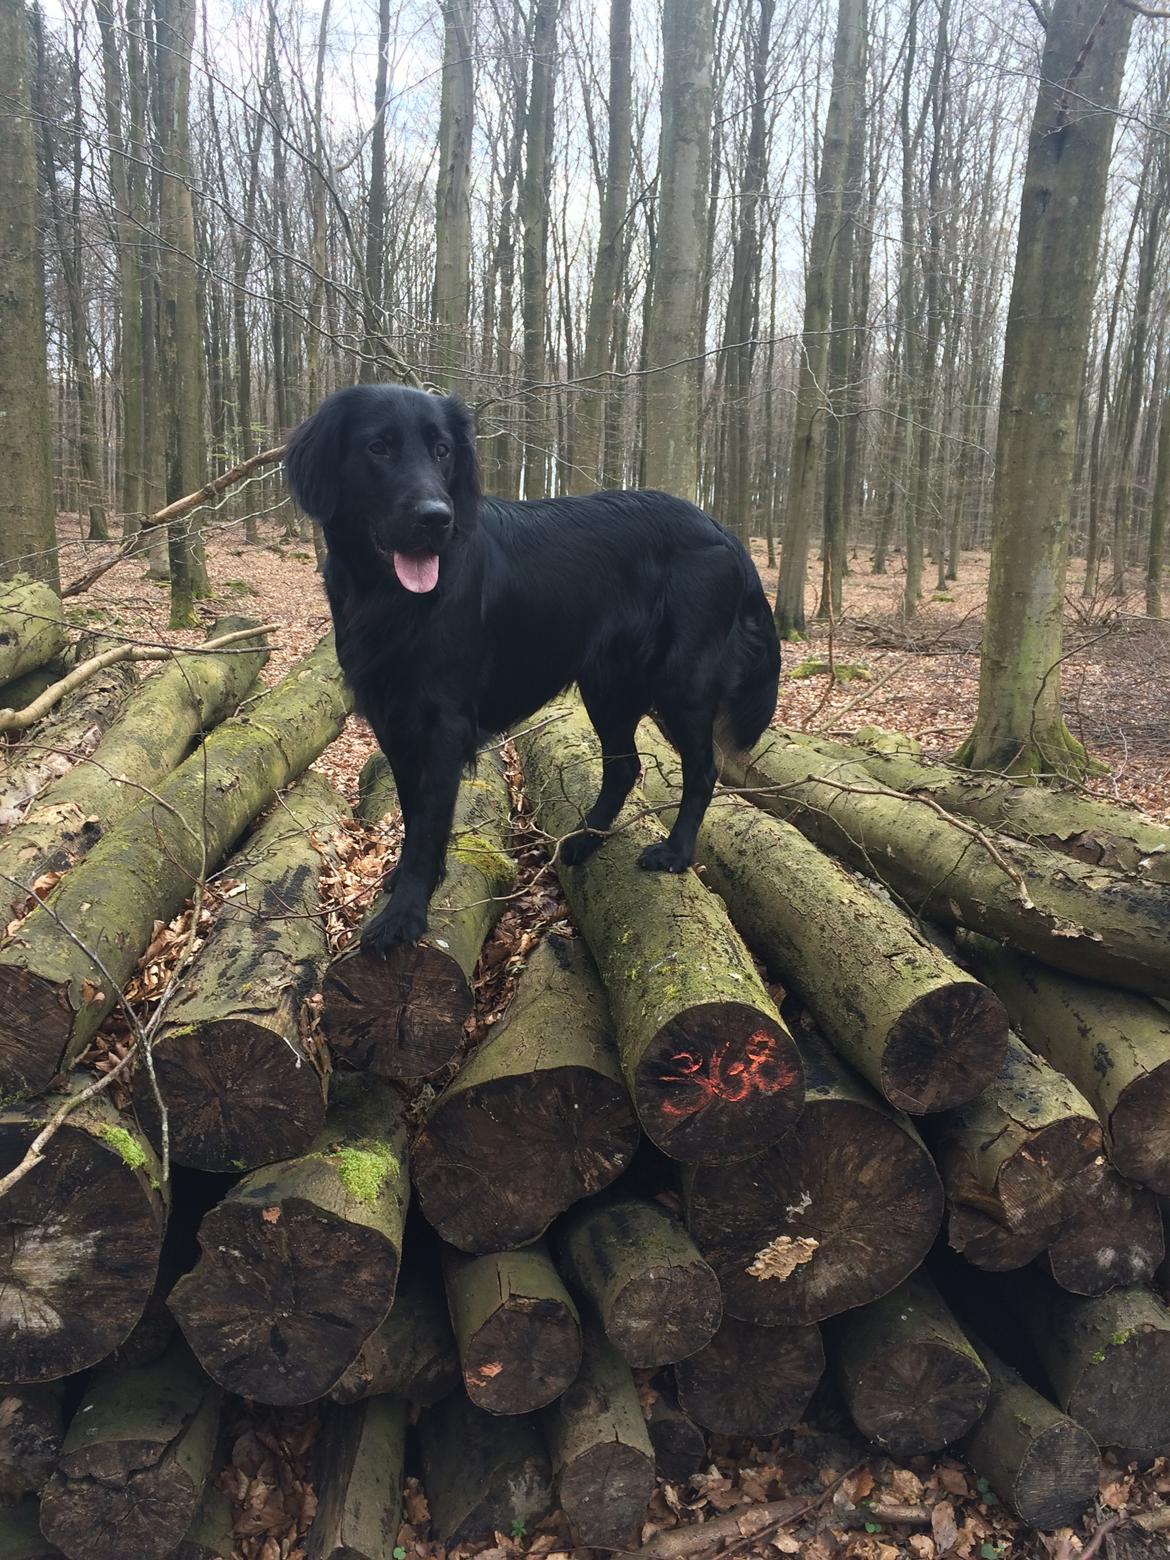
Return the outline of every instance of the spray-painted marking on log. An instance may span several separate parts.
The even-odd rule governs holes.
[[[674,1070],[659,1075],[661,1083],[681,1086],[689,1091],[686,1097],[663,1100],[660,1106],[662,1114],[679,1118],[694,1115],[716,1100],[736,1104],[741,1103],[754,1094],[772,1095],[791,1087],[797,1080],[796,1072],[789,1062],[777,1055],[776,1039],[764,1030],[753,1032],[745,1044],[742,1057],[732,1050],[733,1041],[725,1041],[706,1060],[692,1051],[679,1051],[670,1060],[669,1066]]]

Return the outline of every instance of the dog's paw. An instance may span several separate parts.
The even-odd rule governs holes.
[[[686,872],[691,865],[692,859],[690,854],[667,839],[646,847],[638,858],[638,866],[643,870],[680,874]]]
[[[363,951],[386,956],[396,947],[417,945],[428,927],[426,908],[408,904],[398,905],[393,900],[362,930],[361,947]]]
[[[560,849],[560,860],[569,867],[576,867],[584,864],[600,847],[604,841],[604,835],[583,831],[562,841]]]

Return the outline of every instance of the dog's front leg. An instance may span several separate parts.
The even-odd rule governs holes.
[[[472,735],[469,728],[440,719],[422,742],[406,786],[410,799],[404,810],[405,837],[398,863],[386,880],[391,894],[385,907],[366,925],[362,935],[362,947],[384,953],[400,944],[415,945],[426,931],[429,901],[443,875],[456,798]]]

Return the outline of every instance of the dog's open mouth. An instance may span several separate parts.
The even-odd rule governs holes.
[[[412,593],[427,593],[435,589],[439,575],[439,556],[431,552],[418,552],[410,553],[395,551],[393,555],[393,563],[396,575],[401,585]]]

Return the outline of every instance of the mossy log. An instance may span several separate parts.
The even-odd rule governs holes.
[[[909,1119],[896,1113],[843,1065],[809,1025],[796,1027],[806,1078],[806,1105],[798,1124],[774,1146],[744,1164],[689,1167],[683,1179],[686,1220],[696,1244],[719,1278],[729,1316],[766,1325],[814,1323],[881,1297],[902,1282],[926,1257],[942,1220],[943,1192],[934,1163]]]
[[[675,1393],[663,1381],[655,1380],[653,1400],[645,1411],[646,1424],[654,1452],[656,1471],[661,1478],[672,1484],[682,1484],[707,1462],[706,1432],[678,1405]]]
[[[307,1560],[392,1560],[400,1521],[406,1424],[405,1405],[400,1399],[383,1396],[344,1406],[334,1405],[326,1416],[318,1449],[317,1512],[306,1543]]]
[[[178,1546],[194,1520],[216,1443],[221,1396],[180,1341],[159,1360],[134,1372],[99,1371],[91,1379],[67,1433],[58,1466],[42,1495],[41,1522],[44,1533],[72,1560],[162,1560]]]
[[[827,757],[790,735],[769,732],[748,757],[729,755],[724,771],[759,807],[796,824],[809,838],[885,884],[913,910],[1002,939],[1054,967],[1133,990],[1170,996],[1170,964],[1165,955],[1170,933],[1170,898],[1164,885],[1085,864],[1001,834],[993,836],[921,799],[888,791],[858,763]]]
[[[555,1244],[558,1267],[569,1288],[601,1326],[608,1339],[631,1366],[653,1368],[671,1364],[698,1351],[710,1341],[723,1315],[719,1282],[681,1223],[656,1202],[626,1198],[582,1208],[559,1230]]]
[[[34,1497],[27,1497],[18,1504],[0,1508],[0,1560],[62,1560],[61,1551],[41,1534],[39,1501]]]
[[[1102,1295],[1113,1289],[1150,1281],[1165,1255],[1164,1232],[1156,1194],[1121,1177],[1103,1158],[1088,1168],[1076,1183],[1065,1220],[1047,1250],[1047,1263],[1054,1279],[1063,1288],[1080,1295]]]
[[[235,1545],[233,1508],[225,1495],[209,1477],[204,1487],[196,1515],[182,1542],[174,1553],[173,1560],[225,1560],[234,1553]]]
[[[167,1212],[159,1162],[132,1119],[121,1117],[106,1093],[77,1106],[44,1147],[42,1158],[5,1196],[0,1207],[0,1381],[18,1382],[54,1380],[99,1363],[125,1340],[142,1314],[155,1284]],[[53,1097],[0,1111],[0,1175],[13,1170],[62,1101]],[[93,1079],[81,1073],[70,1080],[70,1088],[79,1091]]]
[[[204,1219],[199,1232],[201,1256],[194,1270],[177,1283],[169,1302],[190,1345],[209,1374],[231,1391],[272,1404],[304,1404],[327,1393],[356,1358],[363,1342],[386,1317],[394,1297],[409,1189],[406,1168],[406,1135],[396,1094],[372,1079],[336,1078],[325,1128],[305,1155],[260,1169],[243,1178]]]
[[[530,1530],[549,1513],[552,1503],[551,1471],[545,1443],[536,1420],[525,1416],[498,1417],[474,1406],[461,1390],[420,1417],[419,1432],[423,1482],[431,1512],[433,1534],[447,1546],[497,1533],[508,1535],[517,1530]]]
[[[994,1078],[1006,1046],[1007,1018],[1000,1000],[920,934],[909,918],[790,826],[740,799],[721,792],[708,810],[698,841],[698,854],[709,884],[725,900],[735,924],[776,975],[797,993],[837,1052],[895,1107],[913,1114],[948,1109],[976,1096]],[[638,735],[648,763],[643,787],[651,801],[660,805],[680,796],[681,772],[675,754],[648,724]]]
[[[1016,1297],[1025,1326],[1062,1409],[1088,1432],[1099,1446],[1155,1455],[1170,1448],[1170,1312],[1150,1290],[1135,1287],[1092,1298],[1074,1296],[1032,1272],[1016,1280]]]
[[[325,640],[244,714],[220,726],[142,805],[113,828],[0,945],[0,1084],[9,1091],[34,1092],[81,1052],[113,1007],[153,936],[156,920],[169,921],[183,905],[194,883],[218,864],[243,831],[276,794],[307,767],[340,730],[350,704],[330,638]]]
[[[1170,883],[1170,829],[1131,807],[1122,807],[1087,794],[1081,787],[1025,784],[1000,775],[974,774],[966,770],[925,763],[899,739],[868,727],[850,745],[816,742],[821,751],[837,753],[859,763],[878,781],[896,791],[930,797],[948,811],[1092,866],[1132,873],[1163,883]]]
[[[621,1549],[640,1521],[655,1489],[654,1456],[630,1368],[601,1333],[589,1328],[577,1378],[544,1416],[558,1504],[566,1517],[576,1545]]]
[[[1110,1160],[1121,1175],[1170,1195],[1170,1013],[1158,1002],[1054,971],[983,937],[964,937],[960,945],[1004,1002],[1014,1023],[1029,1045],[1075,1084],[1097,1113],[1105,1131]]]
[[[0,1503],[12,1503],[27,1494],[38,1495],[55,1467],[64,1435],[63,1394],[60,1381],[39,1385],[14,1384],[0,1388]],[[0,1560],[5,1552],[0,1544]]]
[[[897,1458],[935,1452],[957,1440],[976,1423],[988,1403],[989,1376],[976,1351],[925,1274],[919,1272],[879,1300],[841,1317],[832,1331],[831,1350],[847,1408],[861,1434]]]
[[[156,1035],[153,1052],[158,1085],[168,1109],[172,1158],[176,1163],[210,1171],[241,1171],[303,1152],[322,1127],[325,1116],[325,1063],[319,1046],[304,1039],[303,1004],[325,968],[329,952],[319,903],[322,870],[337,860],[333,849],[339,824],[349,808],[324,777],[309,772],[281,798],[273,812],[223,870],[235,884]],[[153,1089],[142,1068],[134,1090],[138,1116],[156,1131]]]
[[[237,645],[216,653],[179,653],[140,685],[127,700],[91,755],[44,788],[0,842],[0,903],[8,912],[26,896],[29,885],[46,872],[61,872],[74,865],[127,814],[132,811],[176,769],[204,733],[233,711],[269,657],[269,647],[260,639],[254,647]],[[249,618],[229,617],[218,620],[208,636],[214,638],[256,625]]]
[[[66,641],[66,625],[61,600],[47,584],[25,578],[16,578],[0,584],[0,686],[40,666],[59,653]]]
[[[1103,1155],[1103,1135],[1096,1113],[1073,1084],[1032,1052],[1013,1033],[1000,1073],[980,1097],[931,1121],[928,1133],[952,1210],[969,1206],[1015,1234],[1055,1232],[1076,1200],[1078,1182]]]
[[[1012,1512],[1029,1526],[1046,1531],[1074,1522],[1091,1504],[1096,1495],[1101,1455],[1090,1433],[1030,1386],[981,1341],[977,1350],[989,1377],[990,1393],[984,1415],[960,1443],[960,1452]]]
[[[660,824],[646,813],[645,797],[635,793],[611,836],[583,867],[557,867],[574,918],[590,947],[609,996],[624,1074],[644,1131],[659,1150],[683,1162],[710,1162],[748,1157],[782,1136],[799,1116],[803,1095],[799,1054],[726,912],[693,873],[644,875],[636,864],[642,849],[664,837]],[[597,741],[579,702],[562,700],[549,707],[548,718],[516,737],[537,824],[555,839],[577,831],[600,783],[601,765]]]
[[[48,786],[93,752],[138,680],[132,665],[120,662],[94,677],[34,729],[9,744],[0,755],[0,827],[6,831],[21,820],[26,806]],[[1,903],[9,903],[8,883],[0,883]],[[0,704],[5,692],[0,690]]]
[[[817,1326],[763,1327],[727,1315],[711,1342],[701,1351],[673,1367],[680,1408],[706,1430],[721,1434],[766,1437],[799,1423],[824,1372],[825,1354],[820,1330]]]
[[[447,1065],[458,1052],[472,1004],[471,978],[481,950],[515,881],[515,865],[508,853],[511,831],[508,793],[498,753],[481,752],[475,773],[464,778],[457,799],[445,877],[431,901],[427,934],[416,947],[398,947],[387,956],[355,946],[335,959],[323,983],[321,1025],[335,1055],[354,1068],[388,1078],[407,1080],[427,1076]],[[384,780],[366,787],[369,799],[358,808],[377,808],[370,821],[384,812],[388,789]],[[383,908],[385,897],[378,897],[371,908],[370,919]]]
[[[559,1396],[576,1377],[581,1361],[581,1331],[577,1309],[564,1286],[543,1243],[516,1251],[468,1258],[450,1249],[443,1258],[448,1303],[467,1395],[479,1407],[496,1414],[521,1414],[543,1407]]]
[[[384,1322],[363,1342],[359,1354],[329,1393],[334,1401],[345,1403],[376,1395],[391,1395],[423,1408],[443,1400],[461,1384],[461,1371],[442,1284],[437,1272],[419,1262],[414,1252],[402,1270],[391,1309]]]
[[[583,942],[553,933],[532,954],[503,1021],[490,1032],[432,1108],[412,1147],[412,1171],[421,1210],[443,1239],[465,1251],[481,1253],[520,1246],[542,1235],[555,1217],[576,1202],[608,1185],[632,1160],[640,1134],[617,1057],[605,994]]]

